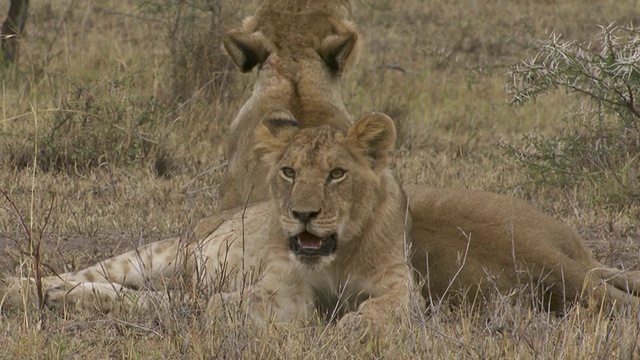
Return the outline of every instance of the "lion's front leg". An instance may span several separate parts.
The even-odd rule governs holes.
[[[361,342],[365,342],[372,337],[382,335],[392,329],[400,327],[407,317],[410,311],[409,300],[404,296],[399,294],[398,296],[383,296],[370,299],[364,302],[355,310],[344,315],[338,322],[337,326],[350,334],[354,334]]]
[[[89,311],[96,311],[106,313],[117,309],[126,311],[137,310],[146,310],[151,306],[153,301],[162,301],[166,298],[165,293],[157,291],[136,291],[116,283],[93,283],[68,281],[46,289],[44,295],[44,304],[50,308],[61,309],[65,310],[69,309]]]
[[[293,279],[281,272],[269,272],[255,284],[246,289],[236,291],[229,293],[215,294],[210,300],[208,308],[209,316],[215,318],[229,314],[227,310],[232,309],[238,309],[245,315],[257,323],[262,324],[274,322],[286,323],[295,322],[304,322],[313,318],[316,313],[316,305],[315,298],[310,287]],[[273,274],[280,274],[279,277]]]
[[[171,238],[149,244],[123,254],[105,260],[79,271],[50,276],[42,278],[42,292],[46,298],[45,305],[55,308],[59,305],[73,303],[94,303],[97,298],[101,304],[112,304],[122,293],[121,289],[162,289],[172,286],[172,282],[179,277],[177,272],[194,265],[194,260],[187,247],[182,242],[180,238]],[[0,293],[0,305],[4,308],[22,308],[26,305],[38,301],[37,281],[33,278],[10,277],[2,280],[2,289]],[[106,311],[109,306],[100,304],[101,311]],[[96,307],[92,305],[86,307]]]
[[[47,307],[54,309],[69,309],[93,311],[97,311],[107,313],[117,308],[138,309],[145,309],[149,307],[148,300],[139,294],[145,294],[145,292],[137,292],[119,284],[113,283],[92,283],[67,281],[63,283],[49,288],[44,292],[44,302]]]
[[[77,272],[61,274],[57,276],[64,281],[73,282],[102,283],[117,284],[128,287],[138,289],[142,288],[159,289],[166,287],[170,280],[176,278],[176,274],[184,268],[189,259],[186,253],[187,248],[180,238],[171,238],[153,242],[136,249],[105,260]]]
[[[208,307],[208,315],[212,318],[218,318],[233,314],[233,310],[238,310],[255,322],[259,324],[265,324],[273,322],[283,323],[296,322],[304,322],[312,319],[315,312],[315,303],[307,297],[288,296],[285,292],[276,292],[258,288],[255,288],[245,292],[239,291],[228,293],[220,293],[216,294],[210,299]]]
[[[418,293],[416,298],[411,300],[407,298],[406,294],[398,294],[398,296],[384,296],[370,299],[361,304],[356,311],[345,314],[338,322],[337,327],[350,336],[353,336],[362,343],[367,343],[375,339],[389,336],[397,333],[399,329],[406,328],[411,322],[411,315],[415,309],[424,309],[424,300]]]
[[[273,321],[285,323],[296,322],[305,322],[313,318],[316,313],[316,305],[314,297],[307,288],[296,289],[280,287],[274,288],[265,287],[267,288],[259,288],[249,294],[248,304],[248,314],[254,319],[261,321]]]
[[[394,271],[385,272],[382,277],[373,279],[372,283],[378,285],[369,287],[376,290],[370,298],[359,304],[355,311],[346,314],[338,321],[338,327],[346,329],[351,333],[357,334],[363,342],[373,336],[377,336],[401,326],[407,320],[414,309],[424,309],[425,305],[424,299],[410,274],[409,267],[404,264],[399,264]]]

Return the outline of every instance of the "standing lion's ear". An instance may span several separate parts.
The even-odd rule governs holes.
[[[389,156],[394,147],[396,139],[396,130],[392,119],[383,113],[372,113],[362,117],[349,128],[347,135],[347,139],[355,145],[355,148],[360,150],[363,154],[371,159],[372,168],[376,170],[381,170],[389,165]]]
[[[257,65],[265,62],[269,55],[269,43],[266,37],[259,31],[248,33],[242,30],[232,30],[226,34],[223,40],[223,45],[225,50],[239,70],[243,72],[249,72]]]
[[[342,34],[330,35],[323,40],[319,50],[318,51],[320,55],[330,69],[340,75],[344,73],[354,66],[358,59],[359,55],[360,42],[357,32],[354,30]]]
[[[256,144],[254,150],[256,156],[271,165],[276,163],[286,148],[293,134],[299,130],[299,123],[290,112],[284,109],[275,109],[265,114],[255,131],[255,140]]]

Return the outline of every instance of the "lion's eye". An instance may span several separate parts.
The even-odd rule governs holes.
[[[331,170],[329,174],[329,179],[335,181],[335,180],[339,180],[345,177],[346,173],[346,171],[342,169],[338,168],[334,168],[336,169]]]
[[[294,179],[296,174],[294,169],[293,169],[289,167],[284,167],[281,169],[281,173],[285,179],[291,180]]]

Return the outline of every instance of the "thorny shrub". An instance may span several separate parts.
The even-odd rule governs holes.
[[[513,105],[520,105],[558,88],[577,94],[581,101],[565,119],[564,129],[560,135],[548,136],[526,134],[521,145],[502,143],[508,154],[517,161],[533,184],[569,187],[589,182],[602,191],[604,203],[622,205],[640,201],[640,30],[630,25],[621,26],[613,24],[600,29],[599,44],[583,43],[564,39],[559,35],[552,33],[548,39],[538,40],[533,44],[537,52],[531,59],[509,68],[507,89]]]

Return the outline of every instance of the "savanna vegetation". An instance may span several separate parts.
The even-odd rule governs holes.
[[[44,0],[32,3],[17,61],[0,68],[0,273],[30,276],[74,270],[147,242],[188,232],[197,220],[215,211],[220,177],[225,165],[225,141],[229,123],[251,91],[253,76],[239,74],[219,48],[223,34],[256,9],[258,1],[92,0]],[[395,119],[400,137],[394,159],[395,172],[403,182],[489,190],[523,198],[576,229],[587,241],[597,259],[610,266],[637,269],[640,259],[640,12],[636,1],[540,1],[532,0],[475,2],[352,0],[357,26],[365,41],[360,64],[345,79],[343,98],[353,117],[378,109]],[[177,299],[151,313],[67,314],[35,308],[0,314],[0,358],[635,358],[639,357],[640,324],[637,308],[613,316],[577,307],[560,316],[537,311],[516,296],[495,299],[480,309],[433,307],[396,332],[366,344],[340,334],[333,326],[252,328],[243,322],[204,321],[201,302]]]

